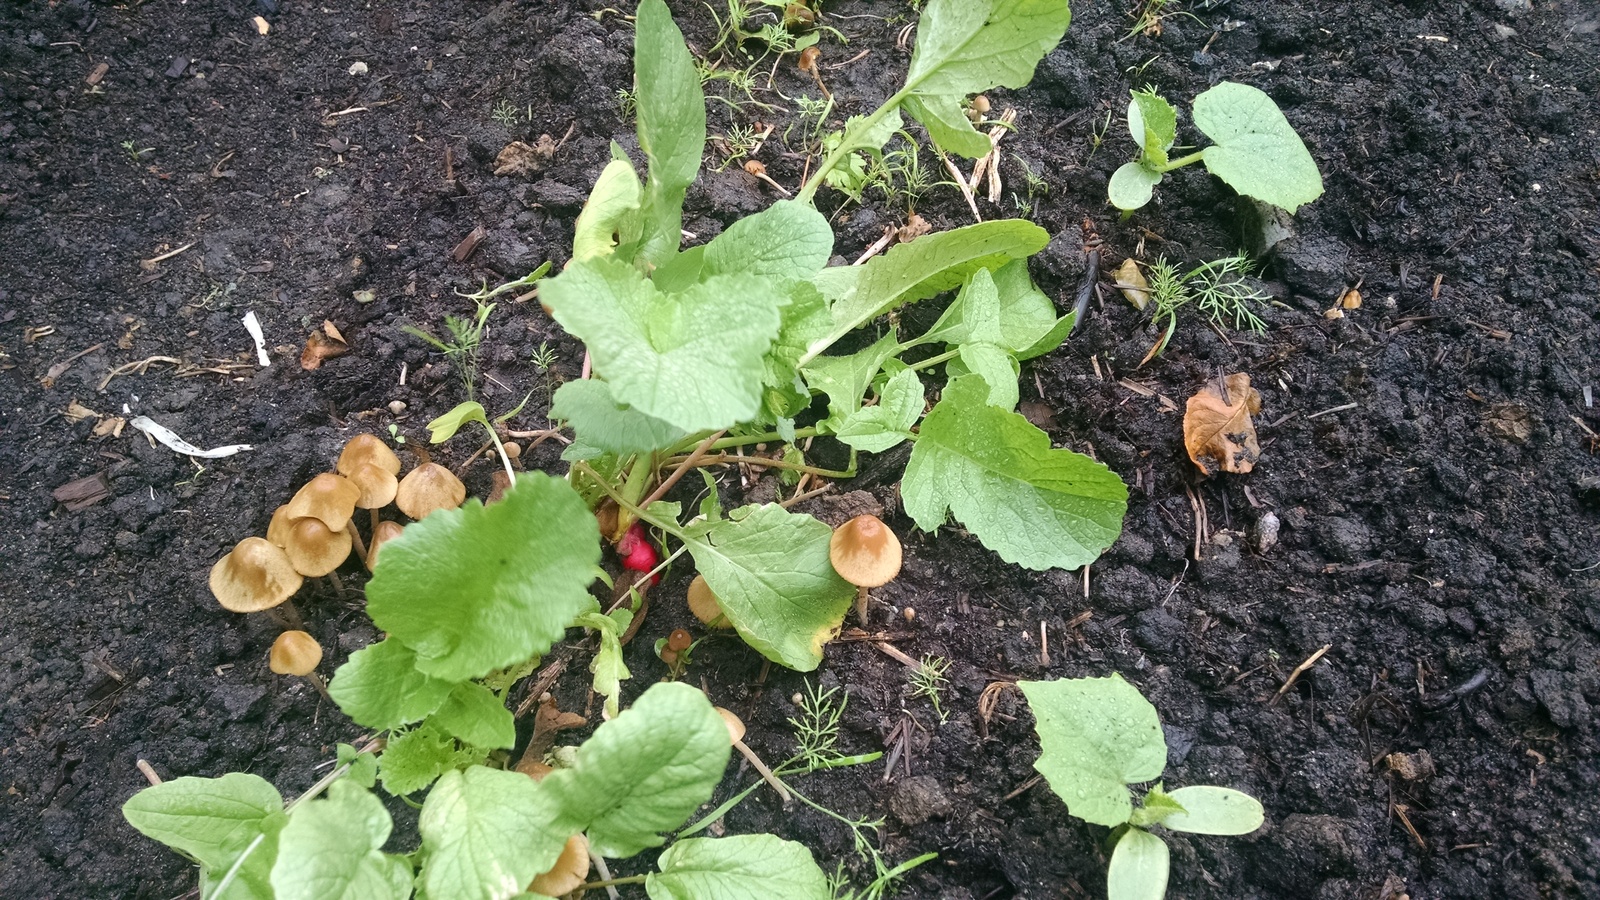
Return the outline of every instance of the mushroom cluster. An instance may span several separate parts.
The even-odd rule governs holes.
[[[401,479],[399,457],[382,441],[369,433],[352,437],[339,455],[334,472],[318,474],[298,490],[288,502],[274,510],[265,537],[246,537],[213,566],[209,581],[211,591],[223,609],[241,613],[272,611],[302,646],[313,639],[300,629],[300,618],[290,599],[308,578],[327,577],[341,594],[344,590],[336,572],[354,552],[370,570],[381,545],[401,533],[401,524],[381,518],[380,510],[394,502],[405,515],[416,521],[438,509],[455,508],[465,501],[465,486],[449,469],[426,460]],[[364,542],[354,520],[358,508],[370,511],[369,540]],[[271,666],[278,672],[283,653],[276,647]]]

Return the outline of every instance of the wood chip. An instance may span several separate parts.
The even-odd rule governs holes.
[[[107,472],[103,470],[94,474],[65,483],[52,491],[52,498],[74,512],[93,506],[111,496]]]
[[[91,86],[98,85],[109,71],[110,67],[109,63],[101,62],[92,68],[85,79],[85,83]]]
[[[457,262],[463,262],[473,254],[488,234],[482,226],[477,226],[453,249],[452,258]]]

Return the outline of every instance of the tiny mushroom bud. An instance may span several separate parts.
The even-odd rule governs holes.
[[[230,611],[244,613],[263,611],[285,602],[300,588],[304,578],[293,567],[284,550],[259,537],[250,537],[241,541],[212,567],[209,580],[211,591],[221,605]]]
[[[332,531],[319,519],[312,517],[293,519],[287,527],[284,551],[296,571],[305,576],[324,576],[335,570],[349,557],[352,547],[350,532],[346,529]]]
[[[867,621],[867,589],[886,584],[898,575],[902,564],[902,546],[894,534],[878,517],[868,514],[855,517],[835,530],[830,541],[830,559],[837,573],[846,581],[858,587],[856,610],[859,622],[864,626]]]
[[[371,434],[360,434],[351,438],[342,451],[336,465],[336,472],[349,477],[355,469],[364,464],[375,465],[392,475],[398,476],[401,466],[399,458],[382,440]]]
[[[324,472],[316,476],[299,490],[289,502],[285,515],[291,520],[312,517],[322,521],[330,531],[342,531],[348,523],[361,496],[361,489],[341,475]]]
[[[721,707],[716,707],[716,711],[723,719],[733,747],[738,750],[758,773],[779,795],[784,805],[788,805],[791,799],[791,794],[783,783],[776,776],[742,740],[745,733],[745,727],[742,721],[731,711]]]
[[[570,837],[552,869],[536,877],[528,888],[528,892],[549,897],[562,897],[576,890],[586,880],[591,864],[588,841],[584,834],[580,833]]]
[[[687,589],[687,603],[690,610],[700,622],[712,628],[725,629],[733,627],[721,606],[702,575],[697,574]]]
[[[982,94],[975,95],[971,102],[972,108],[981,115],[986,115],[991,109],[991,103],[987,96]]]
[[[421,520],[436,509],[454,509],[464,502],[466,494],[464,483],[447,468],[436,463],[428,462],[417,466],[400,481],[395,502],[403,513],[414,520]]]
[[[274,642],[269,653],[269,667],[273,673],[282,675],[305,676],[311,674],[320,663],[323,655],[322,649],[314,637],[303,631],[295,630],[282,633]]]
[[[675,653],[680,653],[690,647],[693,642],[692,634],[684,629],[675,629],[669,635],[666,641],[665,648]]]
[[[385,520],[379,522],[372,534],[367,562],[369,569],[376,565],[380,548],[386,542],[400,535],[403,531],[403,526],[396,522]]]

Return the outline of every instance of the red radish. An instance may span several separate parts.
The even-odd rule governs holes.
[[[627,569],[639,572],[649,572],[657,566],[659,558],[655,549],[648,539],[642,523],[636,520],[628,529],[616,546],[618,554],[622,557],[623,565]],[[657,574],[652,578],[652,586],[659,583],[661,575]]]

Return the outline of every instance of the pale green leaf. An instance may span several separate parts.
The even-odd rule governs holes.
[[[472,400],[459,404],[451,410],[427,423],[426,427],[430,433],[430,443],[438,444],[450,439],[465,425],[474,422],[479,422],[488,425],[488,420],[482,405]]]
[[[936,146],[948,152],[974,159],[987,155],[994,148],[990,138],[976,130],[960,105],[960,95],[916,94],[906,100],[904,110],[923,125]]]
[[[827,356],[817,357],[805,365],[802,374],[811,390],[825,393],[829,399],[829,417],[818,425],[825,430],[837,428],[860,408],[865,392],[886,361],[894,357],[901,349],[892,327],[885,335],[869,347],[850,355],[837,357]]]
[[[1163,166],[1168,162],[1167,152],[1175,142],[1176,132],[1176,111],[1167,101],[1151,91],[1132,91],[1127,115],[1129,128],[1133,138],[1142,151],[1141,159],[1154,167]]]
[[[391,820],[381,801],[354,783],[342,779],[330,786],[326,798],[299,805],[279,835],[279,854],[270,876],[277,900],[402,900],[411,894],[411,868],[404,860],[380,852],[391,831]]]
[[[230,773],[217,778],[180,777],[139,791],[123,805],[123,815],[137,831],[195,859],[202,867],[202,883],[212,891],[232,867],[248,852],[226,891],[216,896],[218,900],[271,900],[270,871],[277,852],[277,835],[286,821],[281,797],[271,784],[257,776],[243,773]]]
[[[1158,783],[1147,791],[1140,804],[1130,816],[1129,823],[1135,827],[1146,828],[1159,823],[1169,816],[1183,811],[1183,807],[1169,794],[1164,791],[1161,783]]]
[[[790,419],[810,406],[811,395],[799,373],[799,363],[812,343],[826,336],[832,324],[826,301],[811,283],[793,282],[788,285],[791,299],[782,312],[779,334],[764,359],[763,390],[763,409],[770,420]]]
[[[685,431],[616,401],[607,382],[597,379],[580,379],[565,383],[555,391],[549,415],[552,419],[568,422],[574,430],[575,440],[602,453],[632,454],[666,448],[683,439]]]
[[[714,839],[697,838],[678,841],[663,854],[658,863],[660,871],[648,874],[645,887],[651,900],[831,900],[833,896],[826,877],[805,846],[766,833]]]
[[[706,245],[703,275],[746,274],[783,279],[809,279],[826,266],[833,250],[833,233],[826,218],[810,204],[792,200],[781,200],[764,210],[736,221]]]
[[[640,230],[641,186],[632,165],[625,160],[613,160],[604,167],[575,223],[572,261],[612,255],[619,244],[637,240]]]
[[[464,771],[446,771],[427,797],[417,824],[422,837],[421,887],[429,897],[457,900],[504,900],[523,892],[533,879],[553,866],[566,842],[581,826],[563,815],[559,805],[540,784],[519,772],[473,766]]]
[[[743,640],[767,658],[798,671],[812,671],[821,662],[823,646],[837,634],[856,591],[835,572],[829,559],[830,527],[808,515],[792,513],[775,504],[736,509],[729,520],[696,524],[684,537],[698,569]]]
[[[1113,850],[1107,871],[1107,900],[1162,900],[1165,896],[1170,864],[1168,847],[1160,838],[1138,828],[1129,828],[1122,834]]]
[[[417,670],[414,653],[395,638],[390,637],[355,652],[337,669],[329,686],[330,695],[344,713],[360,725],[381,730],[392,730],[424,718],[442,705],[454,687],[456,682],[434,678]]]
[[[1282,208],[1291,213],[1323,194],[1323,181],[1314,158],[1276,104],[1265,92],[1248,85],[1224,81],[1196,97],[1193,113],[1196,127],[1216,143],[1203,151],[1203,161],[1207,169],[1242,194]]]
[[[619,713],[619,701],[622,681],[631,677],[631,673],[624,661],[620,636],[632,622],[632,612],[626,608],[621,608],[608,615],[589,613],[579,617],[576,624],[597,630],[601,643],[590,663],[593,689],[605,697],[606,715],[614,719]]]
[[[1156,710],[1134,687],[1115,674],[1108,677],[1018,683],[1034,714],[1042,752],[1035,765],[1055,793],[1066,803],[1071,814],[1090,823],[1113,827],[1128,821],[1134,810],[1127,785],[1158,779],[1166,764],[1166,745]]]
[[[1248,834],[1260,828],[1264,821],[1264,811],[1260,802],[1250,795],[1234,789],[1211,786],[1189,786],[1172,791],[1168,796],[1182,806],[1182,811],[1167,816],[1160,824],[1175,831],[1214,835],[1237,835]]]
[[[543,654],[564,635],[567,624],[592,600],[587,592],[600,556],[598,522],[567,482],[540,473],[522,474],[500,501],[486,507],[474,498],[458,509],[437,511],[386,544],[367,590],[368,612],[375,624],[415,652],[417,669],[445,681],[463,681]]]
[[[637,257],[653,265],[669,258],[681,244],[682,203],[687,188],[697,176],[706,139],[705,101],[699,75],[681,33],[663,0],[644,0],[639,4],[635,24],[635,85],[638,139],[649,163],[642,207],[645,227]]]
[[[456,741],[428,720],[421,725],[389,740],[378,761],[380,777],[385,790],[394,795],[408,795],[427,787],[446,771],[482,763],[488,754],[487,748],[459,748]]]
[[[1113,173],[1108,186],[1109,201],[1117,208],[1126,211],[1136,210],[1148,204],[1153,195],[1153,187],[1163,179],[1162,174],[1153,170],[1136,160],[1123,164]]]
[[[747,274],[715,275],[676,294],[664,294],[629,265],[610,259],[596,259],[574,265],[541,285],[541,298],[561,325],[588,346],[596,371],[609,382],[615,400],[686,431],[724,428],[753,417],[760,407],[763,358],[780,330],[780,309],[789,299],[779,282]]]
[[[725,724],[702,692],[683,683],[659,683],[646,690],[630,708],[602,726],[578,748],[573,766],[554,771],[539,785],[586,831],[593,851],[604,857],[625,858],[664,842],[659,833],[680,827],[692,812],[711,797],[724,772],[732,746]]]
[[[1028,84],[1039,61],[1060,42],[1071,19],[1066,0],[929,0],[921,16],[915,49],[906,78],[906,88],[923,94],[966,96],[998,86],[1019,88]]]
[[[925,406],[924,389],[914,370],[908,368],[900,371],[887,381],[876,405],[862,408],[846,417],[836,433],[840,440],[859,451],[881,453],[911,437],[910,430],[923,413]]]
[[[444,731],[466,744],[487,749],[509,749],[515,744],[516,734],[514,717],[501,698],[483,684],[469,681],[457,684],[447,699],[431,717],[431,721]]]
[[[906,510],[923,530],[931,531],[944,523],[947,510],[1004,560],[1032,569],[1077,568],[1096,559],[1119,535],[1126,507],[1127,489],[1123,482],[1102,464],[1070,450],[1051,448],[1048,436],[1019,415],[988,405],[989,387],[982,378],[963,376],[949,382],[940,401],[925,418],[901,484]]]
[[[377,773],[377,755],[371,751],[361,752],[350,744],[340,743],[336,745],[336,766],[346,769],[345,779],[368,789],[372,788],[376,781]]]
[[[1015,409],[1020,398],[1018,382],[1020,369],[1016,358],[1004,348],[990,343],[974,342],[961,345],[957,356],[967,371],[977,375],[985,381],[989,390],[987,402],[990,406],[1009,411]]]
[[[1055,348],[1070,330],[1071,314],[1057,318],[1055,307],[1048,297],[1032,283],[1025,259],[1018,259],[992,271],[980,270],[975,273],[933,327],[916,340],[918,344],[937,342],[959,344],[974,340],[986,340],[998,344],[1024,359],[1039,355]],[[988,276],[995,290],[996,306],[988,307],[982,303],[969,309],[969,294],[984,291],[983,276]],[[998,319],[998,335],[989,332],[985,317],[992,315]]]

